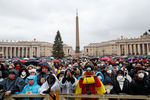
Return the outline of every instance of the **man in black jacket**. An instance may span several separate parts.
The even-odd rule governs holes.
[[[131,83],[131,91],[130,89],[131,94],[138,95],[150,95],[150,83],[148,79],[147,80],[147,76],[145,72],[145,69],[141,68],[139,68],[136,70],[135,79],[134,77]]]

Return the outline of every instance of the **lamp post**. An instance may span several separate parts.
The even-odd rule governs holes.
[[[105,50],[103,48],[102,53],[103,51],[103,57],[104,55]]]

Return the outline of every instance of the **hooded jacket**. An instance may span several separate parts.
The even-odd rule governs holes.
[[[40,73],[37,77],[37,82],[40,86],[41,85],[43,84],[40,82],[41,78],[45,78],[46,81],[47,74],[43,72],[42,73],[42,68],[41,66]],[[48,63],[47,62],[43,62],[38,65],[43,66],[47,66],[48,67],[48,71],[52,70],[51,69]]]
[[[75,77],[71,78],[66,78],[67,71],[69,70],[72,71],[69,69],[68,68],[65,72],[64,76],[60,81],[60,86],[62,90],[61,92],[64,93],[73,93],[73,90],[75,90],[76,86],[77,79]]]
[[[96,75],[97,77],[99,73],[100,74],[102,78],[101,81],[102,83],[104,80],[104,76],[101,72],[97,72]]]
[[[22,91],[23,87],[24,89],[25,84],[24,80],[21,78],[17,76],[19,76],[17,71],[14,69],[13,69],[8,72],[10,73],[14,73],[15,75],[15,79],[11,80],[11,79],[8,78],[10,77],[5,78],[1,83],[0,81],[0,85],[2,85],[4,89],[4,90],[9,91],[11,91],[11,93],[19,92]]]
[[[32,79],[34,80],[34,83],[31,85],[27,84],[24,88],[22,92],[23,93],[27,93],[25,92],[30,91],[34,94],[37,94],[40,87],[37,83],[37,77],[33,75],[30,76],[29,77],[28,75],[27,80]]]
[[[56,92],[56,90],[60,90],[59,82],[56,76],[54,75],[56,74],[51,74],[53,77],[54,78],[56,79],[52,79],[56,81],[51,83],[53,84],[49,84],[47,80],[46,81],[46,82],[42,84],[41,89],[40,87],[39,92],[40,94],[44,94],[44,92],[45,92],[49,89],[50,91],[50,87],[54,92],[55,94]]]

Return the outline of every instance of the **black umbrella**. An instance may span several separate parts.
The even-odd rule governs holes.
[[[31,60],[28,61],[24,63],[26,66],[30,65],[31,64],[37,66],[39,63],[39,61],[31,59]]]

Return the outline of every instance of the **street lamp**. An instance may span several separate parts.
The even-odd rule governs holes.
[[[103,48],[102,53],[103,51],[103,57],[104,55],[105,50]]]

